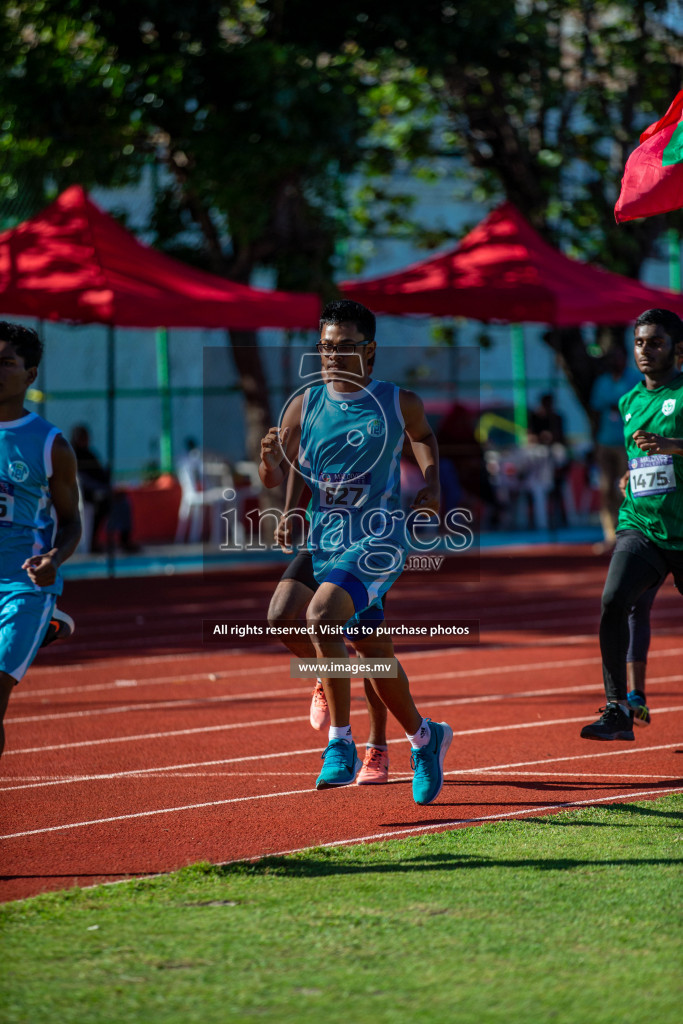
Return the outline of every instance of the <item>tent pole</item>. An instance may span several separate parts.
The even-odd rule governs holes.
[[[110,323],[107,327],[107,379],[106,383],[107,401],[107,413],[106,417],[107,429],[107,462],[110,472],[110,478],[112,489],[115,485],[115,399],[116,391],[115,368],[115,326]],[[107,534],[106,550],[107,566],[107,574],[111,579],[115,574],[115,547]]]
[[[161,328],[156,331],[157,381],[161,399],[161,408],[162,422],[160,442],[160,464],[161,472],[165,474],[173,472],[172,427],[172,404],[170,388],[170,369],[168,331],[166,328]]]
[[[42,318],[37,321],[37,332],[43,346],[43,351],[40,369],[41,386],[37,389],[40,396],[37,401],[39,415],[46,418],[46,407],[45,394],[47,389],[46,380],[46,345],[45,322]]]
[[[511,324],[512,369],[513,389],[514,419],[517,430],[517,441],[525,445],[527,441],[528,415],[525,352],[523,328],[521,324]]]
[[[669,277],[669,287],[671,291],[680,293],[682,289],[680,240],[676,229],[671,228],[667,231],[668,249]]]

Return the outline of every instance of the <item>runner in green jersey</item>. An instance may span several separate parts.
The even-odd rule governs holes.
[[[599,720],[581,729],[581,737],[600,740],[633,740],[633,712],[628,703],[626,661],[629,642],[628,614],[630,609],[644,592],[660,583],[670,571],[677,587],[683,594],[683,376],[677,367],[677,357],[683,349],[683,321],[672,311],[656,309],[642,313],[635,323],[634,353],[636,364],[645,379],[621,399],[619,407],[623,422],[626,448],[629,461],[629,486],[619,513],[617,539],[603,594],[600,639],[604,683],[607,703]]]

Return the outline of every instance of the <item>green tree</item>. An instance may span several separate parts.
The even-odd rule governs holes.
[[[115,186],[138,180],[150,165],[160,173],[151,225],[167,251],[244,282],[256,267],[272,267],[277,286],[332,294],[336,256],[343,241],[387,231],[435,246],[444,236],[415,222],[408,196],[398,195],[390,177],[398,161],[426,178],[437,173],[435,157],[447,156],[461,183],[453,198],[510,199],[547,239],[569,253],[635,277],[671,216],[616,227],[612,212],[625,159],[643,127],[662,112],[680,85],[682,61],[680,3],[664,0],[488,0],[437,0],[352,3],[341,0],[322,14],[314,0],[208,0],[190,7],[170,0],[6,0],[0,9],[0,183],[5,198],[0,217],[20,208],[22,217],[69,183]],[[233,336],[251,412],[251,449],[271,419],[254,336]],[[550,331],[546,340],[559,352],[575,390],[585,405],[600,362],[590,356],[579,331]],[[180,243],[189,225],[199,229],[201,244],[191,249]],[[623,340],[622,328],[604,333],[603,346]],[[364,182],[353,195],[347,183],[353,172]]]
[[[257,266],[273,267],[278,287],[331,293],[334,247],[346,202],[343,180],[362,158],[360,143],[370,124],[358,101],[361,85],[353,80],[355,55],[344,47],[328,53],[314,39],[302,46],[283,35],[276,2],[205,0],[196,6],[157,0],[101,0],[19,0],[3,6],[0,22],[0,139],[5,215],[14,196],[22,200],[21,217],[70,184],[118,186],[139,179],[148,165],[160,170],[152,224],[162,247],[221,274],[246,283]],[[254,334],[232,332],[235,356],[247,399],[251,454],[272,420]],[[192,250],[178,245],[177,238],[192,224],[201,231],[201,245]]]
[[[546,239],[570,255],[637,278],[644,260],[653,254],[666,226],[683,227],[683,216],[676,214],[616,226],[613,213],[624,165],[643,128],[662,115],[681,85],[683,74],[683,13],[680,2],[667,0],[489,0],[487,4],[459,3],[455,0],[426,0],[418,5],[396,0],[389,9],[367,4],[368,16],[352,30],[358,45],[391,48],[396,62],[407,62],[426,73],[432,100],[440,109],[430,146],[466,161],[460,196],[511,200]],[[590,356],[579,330],[552,330],[545,339],[559,354],[579,399],[586,407],[593,382],[604,363]],[[603,349],[624,342],[623,324],[599,333]],[[393,109],[390,123],[401,117],[398,105]]]

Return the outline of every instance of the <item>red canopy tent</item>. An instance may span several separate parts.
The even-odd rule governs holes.
[[[6,315],[142,328],[187,327],[250,329],[271,327],[288,328],[308,328],[318,326],[319,301],[316,295],[259,290],[192,268],[142,244],[91,201],[81,186],[73,186],[60,195],[47,209],[17,227],[0,234],[0,311]]]
[[[548,245],[509,202],[505,202],[491,213],[453,249],[392,274],[365,280],[343,282],[340,287],[345,297],[361,302],[378,314],[423,314],[438,317],[464,317],[483,321],[538,322],[562,326],[628,322],[648,308],[668,308],[683,316],[683,295],[648,287],[632,279],[570,259]]]
[[[185,265],[141,243],[91,201],[82,187],[73,185],[41,213],[0,235],[0,314],[85,324],[98,323],[108,325],[107,359],[107,461],[114,466],[114,328],[205,328],[245,330],[264,328],[315,328],[319,322],[319,298],[313,294],[266,291],[239,284]],[[167,338],[164,330],[157,335],[160,394],[162,399],[161,460],[164,471],[172,467]]]

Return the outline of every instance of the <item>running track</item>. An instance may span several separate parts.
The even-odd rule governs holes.
[[[390,725],[390,785],[317,792],[313,788],[325,739],[308,726],[309,683],[290,679],[288,657],[284,649],[246,646],[234,653],[201,645],[202,618],[263,614],[279,571],[263,568],[248,577],[232,574],[70,583],[61,604],[78,619],[74,640],[43,651],[12,698],[6,722],[7,744],[0,766],[2,865],[0,899],[11,900],[45,891],[166,871],[200,860],[222,862],[320,845],[412,835],[496,819],[519,818],[584,804],[641,799],[683,790],[683,603],[667,583],[655,601],[648,684],[654,724],[636,731],[636,743],[592,743],[579,739],[580,726],[593,719],[602,699],[597,630],[599,598],[607,563],[584,548],[545,548],[482,554],[480,582],[456,582],[447,565],[438,573],[406,573],[391,593],[388,621],[408,621],[417,607],[426,615],[451,614],[481,620],[481,646],[402,648],[400,654],[422,713],[452,724],[456,736],[446,762],[446,782],[436,805],[420,809],[411,801],[408,745],[393,721]],[[366,725],[361,682],[354,682],[352,720],[361,755]]]

